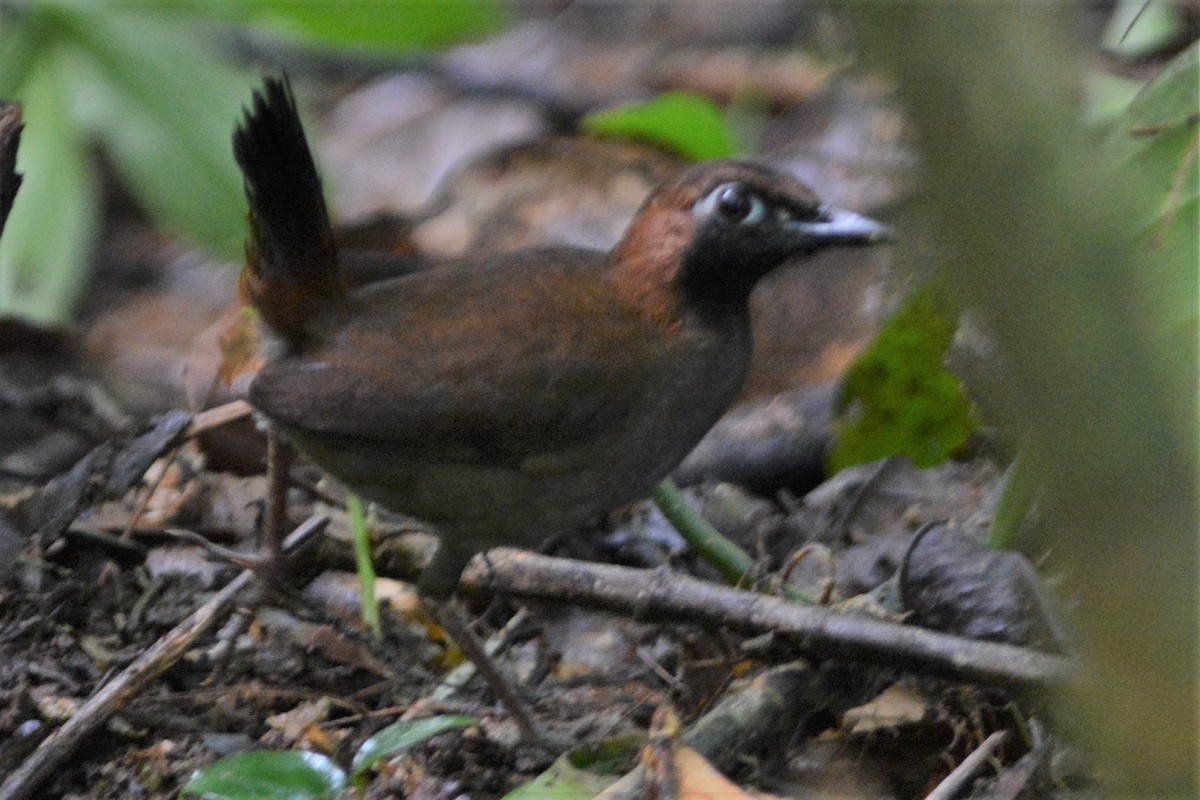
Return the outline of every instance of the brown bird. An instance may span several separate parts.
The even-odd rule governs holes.
[[[679,463],[737,396],[751,352],[747,299],[757,280],[784,262],[829,246],[870,244],[886,237],[885,227],[867,218],[823,205],[807,186],[780,172],[748,162],[720,161],[697,165],[652,193],[612,252],[554,248],[518,251],[449,264],[350,290],[343,278],[320,183],[287,80],[268,78],[234,137],[235,155],[244,175],[252,222],[241,289],[269,330],[268,358],[249,390],[250,400],[288,440],[357,493],[437,526],[441,546],[417,583],[421,596],[436,601],[450,597],[470,557],[496,545],[534,547],[552,535],[576,529],[592,517],[645,496]]]

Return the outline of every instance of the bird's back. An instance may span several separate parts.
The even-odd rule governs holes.
[[[530,519],[587,516],[642,496],[684,456],[736,395],[749,353],[748,332],[738,321],[716,328],[706,319],[667,328],[622,302],[612,287],[604,254],[558,249],[512,253],[481,263],[445,266],[363,288],[313,319],[305,347],[268,363],[250,388],[253,403],[292,435],[318,463],[359,491],[395,509],[462,527],[464,518],[492,516],[508,503],[493,496],[497,492],[515,501],[507,512]]]

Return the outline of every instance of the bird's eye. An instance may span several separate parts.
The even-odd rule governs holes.
[[[755,224],[766,215],[766,205],[760,196],[739,183],[732,182],[718,186],[696,204],[696,213],[700,215],[718,214],[729,222],[736,224]]]

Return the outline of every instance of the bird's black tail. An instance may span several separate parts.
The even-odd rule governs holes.
[[[252,106],[233,135],[234,154],[241,169],[250,211],[250,234],[246,244],[246,264],[240,281],[243,298],[255,308],[269,327],[291,344],[302,343],[312,312],[341,296],[346,290],[337,266],[336,248],[322,187],[287,78],[267,77],[262,88],[254,93]]]

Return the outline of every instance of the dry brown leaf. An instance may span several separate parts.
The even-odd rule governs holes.
[[[731,782],[702,756],[690,747],[680,745],[676,752],[676,766],[679,779],[679,800],[753,800],[756,796],[745,791]]]
[[[869,734],[915,724],[922,722],[932,709],[928,698],[911,685],[896,683],[889,687],[868,703],[846,711],[843,717],[843,725],[849,734]]]
[[[305,702],[288,711],[266,717],[266,722],[272,728],[281,732],[287,745],[293,744],[305,736],[308,729],[327,719],[332,704],[327,696],[313,701]]]

